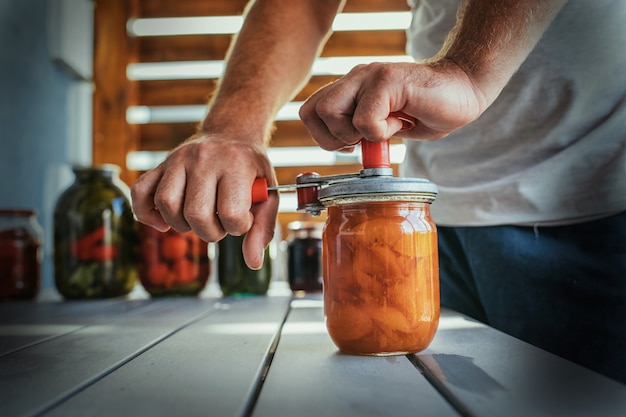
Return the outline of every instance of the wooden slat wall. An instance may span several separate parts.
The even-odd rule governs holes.
[[[144,37],[136,38],[126,34],[126,21],[131,18],[241,15],[248,0],[96,0],[96,17],[94,131],[94,163],[110,162],[122,166],[122,179],[130,185],[140,173],[126,169],[126,153],[135,150],[160,151],[171,149],[194,132],[197,123],[154,123],[130,125],[126,122],[126,109],[130,106],[157,106],[202,105],[206,103],[214,91],[216,79],[200,79],[129,81],[125,76],[127,64],[137,62],[168,62],[224,59],[231,39],[231,35],[193,35]],[[377,31],[337,32],[332,35],[322,53],[324,57],[382,55],[403,55],[405,50],[405,34],[403,30]],[[300,121],[277,121],[271,147],[310,146],[315,144]],[[343,12],[376,12],[409,10],[406,0],[348,0]],[[359,171],[360,165],[337,165],[320,167],[278,167],[276,171],[280,183],[292,183],[299,172],[316,171],[323,175]],[[332,76],[314,76],[296,97],[295,101],[302,101],[320,87],[337,78]],[[287,221],[302,218],[303,214],[281,213],[279,220],[284,225]],[[391,143],[400,141],[393,138]]]
[[[138,103],[136,83],[130,82],[126,76],[126,68],[128,64],[137,61],[137,40],[126,35],[126,22],[128,17],[138,14],[138,0],[96,0],[94,20],[94,90],[93,113],[93,164],[113,163],[122,167],[121,179],[129,185],[138,175],[126,169],[125,159],[128,152],[138,149],[140,140],[137,126],[129,125],[126,121],[126,108]]]

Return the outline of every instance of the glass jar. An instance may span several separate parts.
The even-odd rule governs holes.
[[[318,292],[322,291],[323,278],[322,269],[322,229],[323,223],[319,222],[307,222],[295,221],[288,224],[289,232],[287,240],[287,273],[289,285],[292,291],[297,292]]]
[[[414,353],[425,349],[433,339],[437,328],[440,314],[437,240],[436,227],[430,216],[430,205],[436,194],[436,187],[431,183],[421,179],[375,178],[339,183],[320,190],[320,201],[329,209],[323,236],[324,310],[328,332],[335,344],[343,353],[382,356]]]
[[[43,257],[41,242],[42,242],[43,232],[41,227],[37,220],[36,211],[24,209],[0,209],[0,300],[19,299],[34,299],[38,295],[41,281],[41,268]]]
[[[154,297],[163,296],[193,296],[199,294],[205,287],[209,279],[210,269],[208,254],[208,245],[193,232],[180,233],[172,229],[166,232],[160,232],[152,227],[139,223],[139,258],[138,269],[140,282],[147,292]]]
[[[54,272],[56,288],[62,296],[68,299],[103,298],[120,296],[130,293],[137,281],[136,261],[137,233],[126,185],[119,178],[119,167],[107,164],[93,167],[74,167],[75,182],[61,194],[56,203],[54,214]]]
[[[269,247],[265,249],[265,253],[263,266],[258,270],[252,270],[245,263],[242,250],[242,246],[244,235],[238,236],[226,235],[223,239],[218,242],[217,267],[218,283],[224,296],[242,296],[265,295],[268,291],[272,275],[271,260],[269,252]]]

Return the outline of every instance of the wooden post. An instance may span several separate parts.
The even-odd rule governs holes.
[[[126,79],[126,65],[137,60],[136,39],[127,36],[126,25],[128,18],[137,14],[138,0],[96,0],[95,7],[94,38],[94,80],[93,125],[93,164],[112,163],[122,167],[121,179],[130,186],[135,180],[138,173],[126,169],[126,156],[128,152],[137,149],[137,127],[129,125],[126,120],[127,107],[137,103],[137,84]]]

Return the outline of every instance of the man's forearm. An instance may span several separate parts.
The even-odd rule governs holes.
[[[246,20],[229,53],[226,72],[220,81],[219,88],[211,103],[210,116],[203,123],[204,130],[231,120],[233,111],[242,116],[242,123],[252,132],[268,132],[274,115],[302,86],[309,76],[311,66],[330,32],[331,25],[337,11],[343,4],[342,0],[318,1],[320,0],[286,2],[278,0],[258,0],[249,6],[246,15]],[[239,125],[238,130],[245,129]]]
[[[485,99],[486,106],[493,101],[539,40],[546,29],[567,0],[464,0],[460,7],[456,26],[450,34],[437,57],[452,60],[466,72]]]

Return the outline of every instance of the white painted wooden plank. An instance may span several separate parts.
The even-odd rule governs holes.
[[[123,313],[154,303],[149,299],[141,299],[131,300],[123,298],[116,298],[112,299],[57,301],[35,302],[19,302],[15,301],[0,303],[0,324],[59,323],[70,323],[75,324],[87,322],[111,313]]]
[[[453,402],[457,401],[472,415],[488,417],[528,417],[563,417],[622,417],[626,416],[626,386],[602,376],[498,331],[450,311],[443,311],[438,332],[433,342],[427,350],[416,355],[435,383],[451,396]]]
[[[230,299],[224,301],[215,313],[183,329],[53,409],[46,416],[78,417],[131,415],[135,417],[149,416],[222,417],[246,415],[249,400],[255,393],[289,307],[289,297],[265,297],[261,296],[234,300]]]
[[[358,417],[377,416],[458,416],[456,412],[437,392],[405,356],[379,357],[352,356],[339,353],[328,335],[324,324],[322,302],[314,299],[294,300],[293,306],[282,332],[277,349],[252,417],[297,416]]]
[[[131,310],[123,315],[113,314],[110,319],[104,317],[76,331],[18,351],[0,358],[0,415],[7,416],[32,415],[74,393],[110,372],[195,319],[215,311],[213,307],[218,300],[172,300],[153,301],[154,309],[145,308],[136,313]],[[92,308],[98,311],[98,304],[94,302]]]
[[[61,302],[16,302],[0,303],[0,356],[6,355],[17,350],[75,331],[95,321],[103,319],[110,320],[115,316],[141,311],[145,309],[155,308],[155,304],[146,300],[106,299],[100,300]]]

